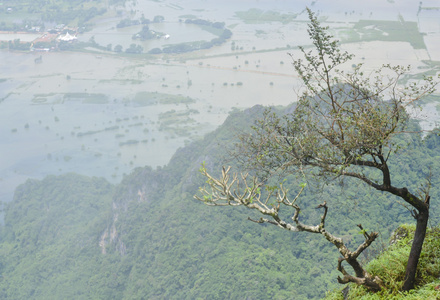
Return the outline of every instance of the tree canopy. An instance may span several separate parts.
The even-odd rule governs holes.
[[[219,179],[211,175],[203,165],[200,171],[207,179],[207,186],[200,188],[200,194],[194,196],[209,205],[224,206],[246,206],[270,217],[252,221],[259,223],[269,223],[291,231],[304,231],[321,234],[330,242],[335,245],[342,256],[339,260],[338,267],[344,278],[337,278],[340,283],[354,282],[375,291],[381,290],[382,280],[366,272],[358,261],[358,257],[378,236],[377,232],[367,233],[359,223],[365,239],[354,251],[350,251],[342,239],[334,236],[324,228],[328,207],[325,201],[316,207],[323,209],[320,224],[312,226],[301,223],[299,219],[300,207],[296,202],[306,185],[299,186],[292,197],[283,183],[274,184],[274,179],[293,174],[305,180],[313,179],[323,183],[336,179],[354,178],[379,191],[390,193],[400,198],[416,220],[415,236],[409,257],[403,290],[414,288],[417,265],[426,231],[429,216],[430,182],[429,177],[420,192],[410,192],[406,186],[401,187],[394,184],[388,158],[397,155],[405,145],[403,137],[409,133],[407,108],[417,104],[418,100],[434,92],[437,82],[430,76],[421,81],[411,81],[401,85],[403,75],[409,72],[409,67],[385,65],[372,73],[365,75],[362,64],[356,65],[351,71],[349,62],[354,56],[341,50],[339,44],[318,21],[314,13],[308,9],[310,22],[308,32],[313,45],[311,50],[300,47],[303,58],[292,57],[294,68],[302,83],[298,100],[291,112],[281,115],[267,110],[262,118],[255,123],[250,133],[242,134],[231,155],[238,161],[247,173],[230,175],[230,168],[224,168]],[[341,264],[345,261],[354,269],[355,276],[350,275]],[[291,222],[286,218],[294,213]],[[288,207],[294,212],[284,212]]]

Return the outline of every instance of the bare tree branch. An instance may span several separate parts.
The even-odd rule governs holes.
[[[194,198],[208,205],[219,206],[237,206],[241,205],[250,209],[254,209],[265,215],[270,216],[271,219],[261,217],[258,221],[248,217],[248,220],[259,224],[268,223],[289,231],[303,231],[313,233],[321,234],[326,240],[335,245],[342,256],[342,260],[346,260],[353,268],[356,274],[356,277],[349,275],[339,262],[338,268],[345,277],[341,282],[368,282],[371,286],[366,286],[374,290],[380,289],[379,279],[369,280],[365,280],[372,276],[363,269],[357,260],[358,256],[379,236],[377,232],[366,233],[363,229],[361,225],[358,225],[364,233],[365,240],[353,253],[347,248],[342,239],[333,235],[325,229],[325,220],[327,216],[328,208],[326,200],[315,208],[324,210],[318,225],[307,225],[300,222],[299,217],[301,209],[296,203],[306,185],[302,186],[293,200],[290,200],[288,196],[288,190],[284,188],[282,182],[278,188],[267,186],[258,181],[256,177],[248,178],[247,174],[241,176],[240,181],[238,174],[229,175],[231,167],[222,168],[221,178],[217,179],[209,174],[204,165],[200,169],[201,174],[207,178],[207,186],[199,188],[199,193]],[[279,213],[282,208],[293,209],[292,224],[280,218]],[[262,196],[261,187],[267,188],[267,195]]]
[[[380,285],[376,279],[366,275],[356,259],[377,237],[377,233],[364,233],[365,241],[353,252],[349,251],[342,241],[325,230],[325,221],[328,210],[327,203],[320,204],[317,208],[324,209],[320,223],[314,226],[301,223],[298,217],[301,210],[296,201],[302,192],[302,187],[293,201],[288,199],[286,190],[282,184],[278,187],[269,187],[265,184],[270,178],[292,174],[310,174],[324,180],[345,177],[357,179],[379,191],[387,192],[400,198],[410,207],[417,224],[415,235],[408,261],[403,291],[414,288],[415,276],[429,217],[429,189],[417,196],[405,187],[399,188],[393,185],[393,178],[389,166],[389,158],[401,148],[401,137],[407,130],[409,116],[406,110],[410,105],[415,105],[421,98],[434,92],[438,82],[431,77],[401,85],[400,81],[411,68],[404,66],[384,65],[376,71],[364,74],[361,63],[349,71],[344,70],[353,55],[341,50],[338,43],[328,32],[328,28],[321,26],[315,14],[308,9],[310,22],[308,32],[314,48],[310,51],[300,46],[303,58],[296,59],[291,53],[293,67],[302,82],[303,92],[293,110],[281,116],[268,109],[260,120],[256,121],[251,133],[241,134],[233,155],[243,168],[264,179],[259,181],[246,173],[229,175],[230,168],[223,168],[221,179],[214,179],[204,168],[200,171],[207,179],[208,186],[200,190],[201,196],[195,197],[208,205],[221,206],[245,206],[269,217],[260,219],[257,223],[268,223],[292,231],[304,231],[321,234],[337,247],[344,260],[351,265],[356,274],[350,277],[339,263],[339,268],[345,277],[340,282],[355,282],[369,286],[374,290]],[[293,210],[292,221],[282,220],[279,213],[281,208]]]

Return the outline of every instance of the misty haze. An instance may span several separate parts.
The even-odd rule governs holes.
[[[401,85],[438,74],[440,65],[440,5],[438,1],[389,0],[354,1],[256,0],[149,0],[45,1],[7,0],[0,3],[0,141],[0,198],[2,205],[0,251],[0,299],[315,299],[324,297],[327,291],[338,289],[335,250],[315,237],[285,233],[271,226],[261,227],[246,220],[249,212],[208,208],[192,198],[201,183],[197,170],[203,161],[212,166],[220,166],[237,133],[250,127],[261,114],[261,106],[273,106],[281,111],[296,103],[304,85],[292,65],[292,60],[302,57],[298,46],[313,48],[308,32],[309,17],[306,8],[310,8],[333,36],[340,41],[341,49],[355,55],[343,68],[349,73],[362,63],[364,72],[372,72],[385,64],[411,66],[411,71],[399,80]],[[438,126],[440,106],[437,90],[408,111],[422,139]],[[431,226],[437,225],[439,219],[437,162],[440,148],[432,148],[432,156],[396,172],[424,179],[428,168],[432,174]],[[407,209],[381,195],[385,208],[397,214],[373,217],[384,222],[381,232],[384,246],[398,225],[413,221]],[[333,181],[334,188],[319,199],[334,198],[339,207],[330,207],[331,214],[350,214],[344,199],[370,198],[369,190],[361,185],[341,194]],[[354,201],[352,222],[373,212]],[[340,235],[349,240],[358,233],[349,225],[342,225]],[[318,203],[313,203],[305,210],[312,223],[319,219],[320,212],[313,209]],[[316,257],[307,253],[309,243],[322,252]],[[368,230],[373,230],[378,222],[370,221]],[[325,254],[333,259],[325,262]]]

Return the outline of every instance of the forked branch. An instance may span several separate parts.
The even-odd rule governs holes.
[[[382,283],[378,277],[374,277],[364,270],[357,260],[359,256],[378,236],[377,232],[367,233],[359,223],[359,226],[366,240],[353,252],[347,248],[342,239],[333,235],[325,229],[325,220],[327,216],[328,210],[327,202],[325,201],[317,206],[316,209],[324,209],[319,224],[314,226],[304,224],[300,222],[299,217],[301,209],[296,202],[306,186],[302,185],[299,191],[293,200],[289,200],[288,191],[281,182],[278,187],[268,186],[258,181],[256,177],[249,178],[248,174],[236,174],[230,175],[231,167],[225,168],[223,166],[221,177],[218,179],[209,174],[203,164],[199,171],[206,179],[207,186],[199,188],[199,194],[193,197],[198,200],[212,206],[244,206],[250,209],[257,209],[261,214],[272,217],[270,218],[261,217],[258,221],[248,217],[250,221],[257,223],[267,223],[291,231],[304,231],[312,233],[318,233],[322,235],[330,242],[335,245],[342,256],[339,260],[338,265],[338,270],[344,275],[342,279],[338,277],[339,283],[345,283],[352,282],[363,285],[373,291],[377,291],[381,289]],[[279,213],[282,208],[293,209],[292,223],[290,223],[282,219]],[[349,275],[342,265],[342,261],[347,261],[355,272],[356,276]],[[265,187],[265,191],[261,190]]]

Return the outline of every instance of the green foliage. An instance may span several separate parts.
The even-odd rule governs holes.
[[[63,101],[81,101],[82,103],[93,104],[104,104],[108,103],[108,96],[104,94],[96,93],[85,93],[77,92],[75,93],[65,93],[63,97]]]
[[[136,105],[141,106],[146,106],[158,104],[186,104],[195,103],[196,101],[195,99],[183,96],[184,95],[177,95],[169,94],[154,92],[138,92],[131,101]]]
[[[364,183],[378,191],[398,196],[405,206],[417,216],[417,234],[412,243],[411,256],[407,263],[405,281],[402,290],[407,291],[414,288],[415,276],[429,217],[429,190],[431,186],[430,177],[417,195],[406,187],[408,182],[395,183],[391,159],[403,149],[409,123],[407,109],[423,97],[434,93],[437,82],[430,76],[419,82],[412,81],[403,86],[397,85],[403,75],[409,72],[409,67],[385,65],[365,77],[361,64],[353,66],[354,71],[345,71],[344,65],[352,59],[353,55],[341,50],[338,41],[328,32],[329,28],[321,26],[315,13],[307,8],[310,21],[307,32],[314,47],[310,51],[301,46],[302,58],[292,57],[295,70],[303,85],[302,92],[294,109],[286,114],[278,114],[268,109],[262,118],[256,121],[251,133],[243,133],[232,154],[240,164],[241,169],[256,174],[251,180],[257,185],[264,185],[274,177],[305,176],[319,184],[342,178],[349,178],[351,184]],[[326,207],[319,226],[304,225],[298,218],[300,207],[291,203],[282,188],[276,193],[278,206],[271,208],[259,201],[258,195],[243,190],[249,186],[246,175],[242,177],[243,188],[238,185],[238,177],[234,176],[229,185],[229,178],[224,172],[218,181],[210,173],[203,174],[213,180],[209,190],[203,188],[201,193],[212,194],[213,200],[204,202],[210,205],[245,206],[273,219],[260,218],[256,223],[270,223],[286,229],[321,234],[337,247],[342,256],[342,261],[349,263],[356,273],[356,278],[348,274],[339,263],[338,268],[344,276],[339,282],[355,282],[378,292],[381,288],[380,277],[371,277],[369,273],[365,272],[357,260],[359,256],[378,236],[378,232],[362,233],[366,240],[354,253],[348,250],[344,243],[334,237],[324,226],[327,210],[326,202],[318,207]],[[296,209],[291,222],[280,217],[280,204]],[[253,205],[254,197],[258,203]]]
[[[236,12],[236,16],[241,19],[246,23],[255,23],[276,22],[280,22],[284,24],[289,23],[293,21],[297,18],[297,14],[281,14],[277,12],[273,11],[264,11],[254,8],[247,11],[242,11]]]
[[[408,42],[416,49],[425,49],[426,47],[423,39],[423,35],[419,31],[417,22],[409,22],[402,19],[398,21],[381,21],[377,20],[373,21],[367,20],[361,20],[357,22],[352,30],[346,32],[346,37],[343,42],[371,41],[404,41]]]
[[[130,47],[125,50],[125,53],[134,54],[139,54],[143,52],[143,47],[139,45],[133,44],[131,44]]]
[[[41,181],[29,180],[23,185],[17,188],[13,202],[6,205],[5,224],[2,230],[2,242],[0,246],[0,255],[2,263],[0,282],[0,298],[5,299],[20,299],[79,298],[85,297],[94,272],[107,268],[102,265],[105,258],[99,256],[99,237],[106,224],[111,208],[111,197],[114,187],[104,180],[96,178],[89,178],[72,174],[55,177],[50,176]]]
[[[208,49],[222,44],[232,36],[232,32],[228,29],[224,29],[224,23],[218,22],[212,22],[200,19],[186,19],[185,23],[195,24],[199,26],[204,29],[218,36],[210,41],[201,41],[181,43],[179,44],[168,45],[161,49],[156,48],[151,50],[149,53],[151,54],[166,53],[184,53],[202,49]]]
[[[131,26],[139,25],[140,23],[140,21],[138,20],[132,20],[128,18],[126,18],[122,20],[115,26],[118,28],[123,28]],[[148,29],[148,26],[147,27]]]
[[[338,254],[328,243],[319,237],[306,234],[290,234],[269,225],[258,225],[247,221],[247,217],[258,218],[258,214],[246,210],[218,209],[202,206],[191,197],[204,182],[196,174],[203,161],[206,169],[219,171],[227,153],[226,146],[232,144],[238,130],[249,127],[255,119],[262,116],[265,107],[257,106],[242,112],[234,110],[223,125],[203,138],[178,150],[168,165],[154,170],[148,167],[135,169],[115,187],[104,180],[76,175],[50,176],[43,180],[29,180],[17,189],[14,201],[5,206],[5,225],[0,228],[0,299],[271,299],[320,299],[328,291],[338,287],[336,265]],[[326,199],[329,207],[329,217],[326,228],[342,236],[349,247],[354,248],[362,238],[356,226],[360,221],[369,230],[380,230],[384,241],[399,224],[411,222],[412,218],[409,212],[388,195],[375,193],[364,185],[347,181],[343,190],[338,182],[333,182],[323,190],[308,182],[300,202],[302,208],[301,219],[312,224],[319,222],[320,214],[314,207]],[[428,144],[418,135],[401,135],[410,145],[393,158],[393,172],[399,175],[397,182],[408,182],[408,188],[418,188],[430,170],[435,174],[440,173],[439,147],[437,143]],[[282,184],[294,190],[305,180],[289,176]],[[440,208],[437,201],[433,201],[431,207],[433,225],[439,222]],[[432,177],[432,199],[440,198],[438,177]],[[417,290],[418,295],[429,295],[437,285],[432,282]],[[371,250],[364,259],[374,256],[382,248],[379,242]],[[290,111],[291,107],[274,109],[280,114]],[[114,233],[114,239],[102,237],[104,232]],[[439,244],[432,244],[433,252]],[[410,131],[420,130],[411,126]],[[433,264],[432,269],[440,270]]]
[[[154,38],[158,38],[165,35],[164,33],[160,33],[150,30],[148,25],[144,25],[141,30],[141,31],[134,35],[133,35],[132,39],[137,40],[135,39],[139,39],[142,41],[144,41],[149,40]]]
[[[416,289],[406,293],[400,291],[404,280],[407,258],[410,252],[411,242],[414,237],[415,226],[411,225],[401,225],[396,230],[391,238],[393,244],[366,266],[366,270],[379,277],[383,280],[385,288],[381,292],[373,294],[368,292],[362,287],[353,285],[349,285],[347,299],[369,299],[373,300],[386,299],[439,299],[440,295],[440,282],[439,278],[440,274],[440,254],[438,250],[440,247],[440,227],[435,227],[428,230],[419,264]],[[339,289],[328,294],[325,299],[343,299],[341,290]]]

